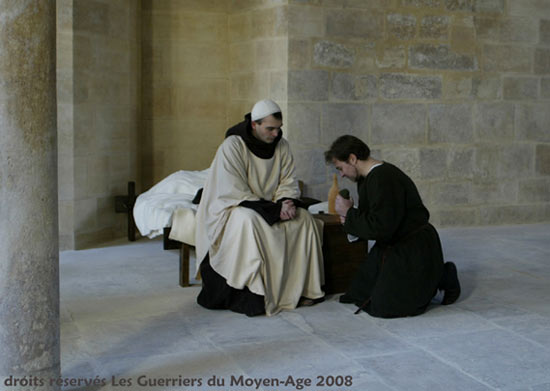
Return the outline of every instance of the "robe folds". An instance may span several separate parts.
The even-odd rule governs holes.
[[[398,168],[387,162],[372,169],[366,177],[359,178],[358,182],[359,208],[351,208],[347,213],[344,228],[346,232],[366,240],[376,240],[375,244],[361,265],[345,296],[347,300],[355,303],[373,316],[387,318],[418,315],[424,311],[435,294],[443,273],[443,255],[438,233],[429,222],[429,213],[423,204],[417,189],[412,180]]]
[[[241,137],[233,135],[227,137],[218,149],[205,185],[197,213],[196,241],[197,262],[201,262],[208,253],[211,268],[226,280],[228,286],[237,289],[247,288],[254,294],[264,296],[266,315],[273,315],[284,309],[292,309],[296,307],[301,296],[315,299],[325,296],[321,288],[324,281],[322,247],[322,222],[314,218],[305,210],[298,208],[296,217],[288,221],[280,221],[270,226],[255,210],[239,206],[240,202],[262,200],[275,201],[285,198],[299,198],[298,183],[294,175],[294,163],[288,142],[284,139],[279,140],[272,157],[268,159],[260,158],[251,152]]]

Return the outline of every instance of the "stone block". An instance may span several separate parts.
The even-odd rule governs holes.
[[[534,172],[534,165],[535,147],[530,144],[508,144],[506,145],[502,145],[499,149],[499,154],[497,162],[497,178],[510,178],[531,177]]]
[[[304,69],[310,67],[311,52],[311,48],[309,39],[289,39],[289,43],[288,64],[289,69]]]
[[[289,4],[311,5],[321,5],[323,4],[323,0],[289,0]]]
[[[59,201],[59,233],[63,235],[68,235],[72,233],[74,229],[74,215],[73,200],[68,200],[66,201]]]
[[[73,149],[74,138],[73,113],[73,105],[57,104],[58,111],[57,122],[58,136],[57,144],[58,150],[58,154],[63,154],[72,155]]]
[[[190,80],[180,84],[178,90],[175,91],[176,111],[178,118],[206,118],[222,120],[225,119],[225,110],[220,110],[219,107],[225,107],[228,95],[228,87],[226,81],[222,79],[201,79],[195,81]],[[264,84],[269,85],[268,77]]]
[[[472,188],[471,182],[460,183],[462,182],[454,183],[442,182],[432,184],[431,189],[431,196],[430,198],[433,205],[437,207],[455,206],[466,205],[470,203]]]
[[[384,1],[376,0],[323,0],[323,6],[331,8],[341,8],[374,9],[390,9],[395,8],[398,4],[398,0],[388,0]]]
[[[273,39],[271,40],[264,40],[256,42],[256,70],[286,70],[288,66],[288,39]]]
[[[83,232],[75,234],[75,249],[84,249],[96,247],[99,244],[114,240],[114,239],[124,237],[124,230],[117,231],[116,233],[112,227],[110,227],[100,229],[96,228],[96,230],[92,232]],[[116,219],[123,219],[122,215],[116,215]]]
[[[102,197],[98,198],[97,203],[98,207],[97,214],[98,227],[103,228],[113,226],[113,224],[116,220],[115,210],[114,210],[113,206],[115,202],[114,200],[114,196],[108,196],[106,197]]]
[[[410,40],[415,38],[416,32],[416,18],[414,15],[394,14],[388,14],[386,17],[386,27],[388,34],[388,38],[395,38],[403,40]]]
[[[479,223],[482,225],[518,224],[532,223],[544,221],[547,217],[544,203],[537,205],[517,205],[495,206],[484,206],[480,207],[480,214]]]
[[[376,63],[377,52],[374,48],[374,43],[368,43],[370,44],[361,45],[356,48],[356,62],[354,70],[358,72],[365,73],[377,72],[378,70]]]
[[[372,11],[367,11],[351,9],[337,9],[327,15],[327,27],[326,34],[330,37],[360,38],[366,40],[376,40],[383,37],[384,25],[384,20],[382,12]]]
[[[56,85],[57,95],[57,100],[58,104],[61,104],[65,106],[69,105],[73,103],[74,90],[73,86],[73,82],[71,79],[67,80],[61,80],[58,78]]]
[[[484,74],[472,78],[472,96],[481,99],[499,99],[501,96],[501,79],[499,75],[492,75]]]
[[[472,97],[472,79],[470,76],[454,75],[445,75],[443,81],[443,94],[445,98],[450,99],[468,99]]]
[[[436,226],[447,227],[455,227],[472,226],[477,225],[478,216],[478,212],[476,208],[466,208],[462,207],[460,208],[456,208],[431,211],[430,222]]]
[[[517,72],[530,73],[533,65],[533,49],[529,47],[505,45],[488,45],[490,44],[484,46],[483,50],[484,54],[484,64],[483,69],[490,72],[494,71],[499,72]]]
[[[368,140],[369,128],[369,110],[367,105],[346,103],[329,103],[323,105],[322,111],[321,132],[321,143],[327,145],[331,144],[336,138],[342,135],[349,134],[353,135],[363,140]]]
[[[228,68],[238,71],[241,70],[240,65],[247,69],[251,69],[254,65],[254,47],[245,45],[237,46],[217,45],[209,43],[199,43],[195,44],[190,44],[174,45],[172,51],[171,58],[164,68],[164,77],[173,81],[177,81],[197,77],[205,78],[220,77],[227,77],[227,73]],[[237,48],[242,49],[241,51],[235,50]],[[240,55],[245,57],[238,57]]]
[[[493,13],[500,14],[504,13],[505,9],[505,4],[504,0],[476,0],[474,6],[474,12],[481,13]]]
[[[109,5],[99,1],[91,0],[73,0],[73,27],[74,31],[79,31],[88,32],[96,34],[107,34],[109,30]]]
[[[419,154],[420,152],[420,175],[422,179],[440,179],[445,177],[447,172],[447,150],[442,148],[421,148]]]
[[[472,12],[474,8],[474,6],[475,0],[444,0],[445,6],[447,10],[451,11],[455,11]]]
[[[256,67],[255,43],[251,41],[248,42],[231,44],[229,48],[229,53],[230,57],[229,63],[231,72],[252,72]]]
[[[520,1],[508,1],[508,12],[510,15],[525,16],[549,19],[550,17],[550,4],[548,1],[534,0],[524,0]]]
[[[474,204],[485,204],[508,203],[512,204],[517,202],[518,187],[517,180],[497,180],[491,179],[478,182],[474,182],[472,186],[472,195],[471,202]]]
[[[327,166],[324,159],[324,149],[303,149],[293,148],[292,152],[294,157],[296,169],[296,177],[303,181],[309,185],[320,185],[325,184],[327,177]],[[326,200],[326,194],[324,198]]]
[[[206,2],[221,3],[228,3],[228,9],[230,13],[236,12],[249,11],[255,9],[262,8],[285,5],[289,0],[230,0],[229,2],[226,0],[209,0]],[[183,2],[177,0],[181,3],[185,4],[189,2],[201,4],[205,0],[186,0]]]
[[[451,43],[450,47],[453,52],[460,53],[464,55],[475,55],[477,46],[476,44],[475,29],[473,26],[453,26],[451,30]],[[477,59],[473,56],[474,60]]]
[[[550,74],[550,49],[537,48],[535,51],[535,57],[534,70],[536,74],[546,74],[546,75]]]
[[[514,42],[523,43],[536,43],[538,26],[535,19],[523,17],[514,17],[505,19],[501,22],[500,33],[500,40],[504,43]]]
[[[474,168],[473,172],[475,180],[479,182],[485,182],[493,180],[497,177],[497,163],[501,156],[500,147],[494,144],[479,144],[475,146],[474,157]]]
[[[57,16],[56,21],[58,36],[60,32],[68,32],[72,33],[73,25],[73,0],[60,0],[56,2],[56,8]]]
[[[288,134],[288,138],[292,145],[317,144],[320,142],[321,126],[321,107],[319,103],[295,103],[290,106],[285,119],[284,131]]]
[[[354,101],[377,97],[377,80],[375,75],[357,75],[346,73],[333,73],[331,84],[331,95],[330,93],[331,100],[349,100]]]
[[[150,22],[152,27],[151,36],[152,40],[174,40],[176,36],[178,41],[184,41],[196,43],[201,42],[219,43],[224,42],[228,42],[228,18],[225,14],[208,12],[200,12],[200,13],[184,10],[180,12],[152,13]],[[264,32],[258,29],[258,35],[260,31]]]
[[[263,38],[284,37],[288,35],[289,31],[289,10],[287,6],[284,5],[271,8],[267,8],[255,10],[252,11],[252,25],[251,23],[252,32],[255,38]]]
[[[273,99],[279,102],[286,100],[288,95],[288,73],[285,71],[274,71],[270,73],[270,92],[269,96]]]
[[[144,89],[143,94],[143,99],[144,103],[143,112],[144,118],[147,119],[158,117],[169,117],[173,115],[176,109],[175,96],[175,91],[171,85],[158,83],[148,89]]]
[[[58,154],[58,197],[59,201],[70,201],[74,199],[74,164],[72,154],[72,150],[70,154]]]
[[[322,184],[313,185],[305,183],[303,194],[304,196],[326,201],[328,198],[328,194],[331,184],[326,183]],[[356,199],[358,198],[353,198]]]
[[[503,81],[503,98],[506,99],[518,100],[525,99],[538,99],[538,88],[539,82],[538,78],[530,77],[505,77]]]
[[[423,76],[404,74],[390,73],[392,74],[381,74],[379,81],[379,86],[381,97],[388,99],[439,99],[442,95],[442,86],[441,77],[437,76]]]
[[[353,49],[351,49],[342,44],[329,41],[319,41],[314,46],[314,54],[313,58],[316,65],[338,68],[349,68],[354,64],[355,56]]]
[[[419,104],[397,104],[390,103],[386,104],[375,104],[372,108],[372,123],[371,142],[375,144],[424,144],[426,137],[426,109],[425,105]]]
[[[410,47],[409,50],[409,67],[416,69],[436,69],[447,70],[472,71],[477,69],[477,58],[473,55],[461,54],[453,52],[448,45],[417,44]]]
[[[184,1],[178,0],[142,0],[142,11],[174,12],[191,11],[189,10],[208,12],[222,12],[226,13],[230,10],[229,5],[232,2],[225,0],[188,0]],[[246,0],[238,1],[238,4],[243,6],[250,5]],[[258,4],[257,0],[254,1]]]
[[[549,99],[550,97],[550,78],[542,78],[541,81],[541,86],[540,95],[542,99]]]
[[[403,46],[389,47],[385,46],[382,50],[377,53],[376,59],[376,63],[377,67],[382,68],[401,68],[405,67],[406,63],[406,51]]]
[[[295,70],[289,71],[288,94],[288,100],[300,100],[321,101],[328,100],[328,96],[329,76],[328,72],[319,70]]]
[[[519,180],[519,186],[518,201],[519,203],[544,202],[550,202],[550,178],[532,178],[532,179]]]
[[[421,178],[420,165],[420,154],[418,148],[384,148],[376,155],[373,151],[373,156],[378,156],[385,161],[393,164],[400,168],[400,169],[414,180]]]
[[[254,101],[266,96],[269,94],[270,82],[269,72],[263,73],[232,75],[230,79],[230,91],[232,99]]]
[[[228,22],[229,42],[235,43],[238,42],[242,42],[253,38],[252,21],[252,14],[249,12],[242,12],[244,13],[233,14],[228,16]]]
[[[474,25],[476,33],[477,40],[490,40],[492,41],[500,39],[500,19],[496,18],[474,16]]]
[[[78,199],[74,201],[74,226],[75,232],[91,232],[96,228],[97,224],[97,198],[84,198],[82,199]]]
[[[407,7],[424,8],[440,8],[442,4],[442,0],[401,0],[402,7],[403,6]]]
[[[514,105],[510,103],[486,103],[478,102],[475,118],[476,138],[477,140],[498,142],[506,140],[514,140]]]
[[[290,5],[288,13],[289,17],[288,24],[289,38],[296,38],[324,37],[326,29],[325,16],[322,7],[311,7]]]
[[[527,140],[543,142],[550,142],[550,113],[547,103],[537,103],[535,104],[521,104],[516,106],[516,130],[518,137],[522,140]]]
[[[539,34],[539,44],[548,45],[550,45],[550,19],[542,19],[541,21],[540,19]]]
[[[130,18],[130,11],[132,6],[137,6],[137,4],[132,2],[125,4],[124,3],[118,4],[115,2],[109,2],[109,11],[108,15],[109,21],[109,28],[108,32],[109,36],[115,39],[126,39],[130,40],[132,37],[132,33],[131,29],[132,25]],[[135,31],[132,32],[135,34]]]
[[[421,39],[447,40],[448,36],[449,24],[450,19],[449,16],[443,15],[428,15],[423,17],[421,21],[419,34]]]
[[[536,146],[536,164],[535,162],[536,169],[536,173],[540,175],[550,175],[550,145],[546,144],[540,144]]]
[[[474,149],[471,147],[467,147],[463,148],[459,147],[452,147],[448,152],[447,160],[448,174],[449,178],[456,179],[469,179],[473,178],[474,174]]]
[[[471,143],[473,139],[472,108],[471,104],[434,104],[429,106],[428,112],[429,132],[429,138],[430,142],[442,143]]]

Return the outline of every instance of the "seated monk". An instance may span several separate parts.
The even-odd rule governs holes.
[[[323,283],[322,223],[315,219],[304,209],[299,208],[299,186],[294,174],[294,163],[288,142],[282,136],[282,115],[279,106],[271,100],[263,100],[256,103],[250,113],[246,114],[244,120],[227,131],[225,140],[218,149],[205,185],[197,212],[196,249],[203,285],[196,302],[209,309],[228,309],[251,316],[263,314],[272,315],[284,309],[294,309],[300,304],[313,304],[325,297],[321,287]]]

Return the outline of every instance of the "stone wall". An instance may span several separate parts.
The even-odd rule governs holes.
[[[142,77],[143,105],[142,164],[143,170],[142,183],[144,191],[168,175],[179,170],[201,170],[209,166],[216,149],[223,138],[227,118],[229,53],[228,42],[228,2],[224,0],[189,0],[185,1],[143,0],[142,5],[143,18],[142,35],[143,42]]]
[[[140,30],[140,2],[126,0],[63,0],[57,2],[58,44],[58,100],[60,235],[61,249],[79,248],[125,234],[125,216],[114,214],[114,195],[126,193],[127,182],[140,176],[138,165],[138,139],[140,124]]]
[[[249,112],[256,101],[268,97],[277,101],[284,113],[286,113],[287,90],[288,48],[288,8],[286,1],[272,0],[250,0],[246,1],[229,1],[229,76],[230,90],[227,127],[240,122],[245,114]],[[283,126],[286,135],[286,127]]]
[[[323,163],[323,152],[337,136],[348,133],[359,136],[371,146],[374,156],[398,165],[415,180],[436,225],[474,225],[537,222],[550,218],[550,4],[537,0],[145,0],[58,0],[58,68],[59,192],[61,248],[75,248],[125,233],[125,216],[113,214],[113,195],[126,192],[126,181],[136,180],[140,193],[178,169],[197,170],[208,167],[227,127],[241,120],[258,98],[271,97],[283,107],[285,136],[291,141],[298,168],[297,174],[306,184],[305,195],[325,199],[334,170]],[[353,189],[353,184],[346,181],[341,185]]]
[[[290,0],[289,13],[288,127],[299,169],[298,175],[306,181],[306,194],[325,199],[333,170],[323,164],[323,153],[335,138],[343,134],[353,134],[367,142],[373,151],[373,155],[398,165],[415,180],[426,204],[432,213],[432,221],[439,225],[477,225],[549,221],[550,212],[550,3],[532,0],[520,1],[488,0],[408,0],[374,1],[352,0]],[[351,183],[345,180],[342,186],[351,187]]]

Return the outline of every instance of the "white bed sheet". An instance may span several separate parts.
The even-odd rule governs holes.
[[[135,222],[142,236],[146,236],[152,238],[163,234],[163,228],[172,226],[172,220],[174,211],[179,208],[193,210],[193,215],[199,205],[191,203],[198,190],[204,186],[209,169],[200,171],[189,171],[181,170],[174,173],[165,178],[146,192],[139,195],[136,200],[133,211]]]

